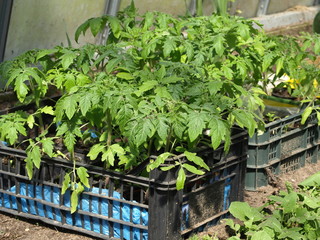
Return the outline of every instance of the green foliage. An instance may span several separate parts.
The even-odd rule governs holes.
[[[76,210],[78,196],[88,185],[88,175],[85,169],[76,167],[75,148],[82,143],[88,150],[87,157],[105,168],[126,173],[138,165],[151,159],[146,170],[151,171],[157,168],[167,171],[177,171],[177,189],[182,189],[189,173],[202,175],[209,169],[204,160],[194,153],[201,145],[217,149],[222,143],[227,152],[231,143],[231,128],[235,126],[246,129],[251,136],[264,123],[257,113],[264,103],[259,96],[264,93],[258,84],[262,81],[266,85],[270,83],[265,76],[273,71],[278,77],[287,72],[294,73],[306,55],[302,53],[296,54],[300,46],[293,40],[287,41],[294,47],[292,52],[285,47],[279,45],[278,39],[266,36],[263,32],[255,28],[253,21],[237,17],[212,15],[189,18],[176,18],[168,14],[157,12],[149,12],[142,16],[138,15],[133,3],[116,17],[104,16],[87,20],[77,30],[75,34],[76,41],[89,30],[95,36],[108,25],[110,32],[106,46],[90,44],[79,48],[65,47],[30,51],[10,61],[0,64],[0,76],[8,80],[6,87],[14,90],[19,101],[24,104],[32,101],[36,103],[33,112],[23,113],[18,112],[1,116],[0,121],[0,138],[12,145],[19,143],[19,136],[27,136],[24,142],[27,155],[26,159],[28,176],[32,177],[34,167],[38,168],[43,155],[62,157],[75,163],[73,170],[64,177],[63,192],[70,188],[72,192],[72,211]],[[50,87],[61,93],[61,97],[50,106],[41,106],[41,100],[46,97]],[[62,148],[67,154],[54,147],[56,138],[61,141]],[[41,129],[34,136],[30,136],[35,127]],[[50,124],[44,121],[50,115]],[[165,161],[169,158],[174,160],[169,164]],[[303,119],[307,119],[308,111],[305,112]],[[8,123],[12,128],[3,127]]]
[[[240,239],[241,236],[246,236],[246,239],[318,239],[320,236],[319,225],[320,221],[319,216],[320,205],[319,196],[320,183],[319,172],[304,181],[300,184],[300,187],[296,192],[291,185],[287,183],[287,191],[281,191],[279,195],[273,196],[275,195],[269,196],[269,200],[262,207],[256,208],[250,207],[246,202],[233,202],[230,206],[230,211],[233,216],[243,222],[241,224],[235,223],[233,220],[229,219],[225,222],[235,231],[235,236],[228,239]]]

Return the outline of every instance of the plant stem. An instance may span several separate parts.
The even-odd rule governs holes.
[[[107,146],[110,146],[112,142],[112,119],[110,111],[110,109],[107,109],[106,115],[107,119],[107,135],[108,133],[107,140]]]

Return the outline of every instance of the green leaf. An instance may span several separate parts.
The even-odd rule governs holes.
[[[29,128],[32,129],[34,125],[35,121],[34,116],[33,115],[29,115],[27,119],[27,123]]]
[[[178,178],[177,176],[176,186],[177,190],[180,190],[184,188],[185,183],[186,179],[186,175],[184,169],[181,167],[178,172]]]
[[[279,58],[276,62],[276,75],[278,75],[283,68],[284,61],[284,57]]]
[[[193,153],[186,151],[184,153],[188,160],[193,162],[199,166],[209,171],[210,169],[207,164],[203,161],[203,159],[197,156],[196,157],[196,153]]]
[[[154,86],[158,85],[158,82],[154,80],[149,80],[151,81],[147,81],[142,84],[139,88],[139,90],[135,91],[135,94],[139,97],[145,92],[150,90],[154,88]]]
[[[256,232],[252,235],[251,240],[273,240],[267,232],[263,230]]]
[[[139,146],[147,141],[148,137],[151,137],[152,133],[154,132],[155,128],[150,119],[144,119],[142,123],[141,121],[140,123],[137,127],[136,131],[135,142],[136,146]]]
[[[116,66],[118,66],[118,65],[121,61],[121,59],[120,58],[117,58],[109,60],[105,68],[106,68],[107,73],[109,74],[113,71],[115,70]]]
[[[78,195],[77,191],[72,191],[71,197],[70,201],[71,199],[71,214],[75,212],[76,212],[78,204]]]
[[[119,38],[121,33],[121,29],[120,20],[119,22],[118,18],[112,16],[108,16],[108,22],[112,31],[113,34],[115,38]]]
[[[170,37],[166,38],[166,39],[163,46],[163,53],[165,58],[169,56],[171,52],[175,50],[176,46],[176,42],[171,38]]]
[[[23,102],[25,98],[28,93],[29,89],[25,83],[29,78],[28,77],[26,74],[20,74],[22,75],[18,76],[15,82],[15,86],[14,89],[17,93],[17,96],[20,102]]]
[[[103,155],[102,153],[101,161],[108,161],[106,162],[110,163],[111,166],[114,166],[114,159],[115,161],[113,150],[112,152],[111,148],[109,148],[105,151],[104,151]]]
[[[78,55],[74,52],[70,50],[65,49],[63,52],[64,54],[58,59],[61,59],[61,63],[64,70],[67,70],[69,67],[74,61],[74,60],[77,56]]]
[[[208,84],[208,88],[211,95],[214,95],[220,91],[223,85],[223,82],[219,81],[210,81]]]
[[[70,133],[69,131],[65,133],[64,141],[65,145],[66,146],[68,151],[72,153],[74,150],[74,146],[76,142],[76,140],[75,136],[71,131]]]
[[[166,159],[172,155],[171,153],[167,152],[161,154],[155,159],[157,160],[154,160],[150,161],[150,162],[147,166],[147,168],[146,168],[148,172],[157,168],[162,164],[164,163]]]
[[[163,86],[160,86],[155,89],[155,93],[161,98],[171,99],[169,100],[173,99],[172,98],[171,94],[168,92],[167,88]]]
[[[256,128],[257,128],[257,124],[255,120],[251,114],[246,112],[245,111],[240,109],[235,109],[237,110],[232,111],[232,115],[234,116],[236,121],[241,128],[246,127],[248,130],[249,136],[252,137],[254,133]]]
[[[32,158],[32,161],[37,168],[39,169],[40,168],[41,160],[41,154],[40,147],[36,145],[37,146],[32,147],[31,151],[26,153],[30,156],[31,160]]]
[[[308,107],[303,111],[301,120],[301,124],[305,124],[306,122],[306,121],[310,115],[312,113],[313,109],[312,107]]]
[[[229,80],[233,80],[233,70],[229,67],[225,65],[224,64],[221,68],[222,71],[224,76]]]
[[[71,181],[70,176],[69,174],[65,174],[63,184],[62,182],[62,187],[61,194],[65,194],[66,190],[69,188]]]
[[[89,174],[87,173],[87,169],[83,167],[78,167],[76,170],[78,176],[82,184],[88,188],[90,188],[89,179],[88,180]]]
[[[111,150],[119,155],[124,155],[125,153],[125,151],[123,147],[122,147],[118,144],[112,144],[110,147]]]
[[[50,157],[54,156],[53,155],[54,145],[54,141],[53,143],[52,139],[48,138],[43,138],[40,142],[42,143],[42,147],[43,151],[44,152]]]
[[[188,133],[190,141],[191,142],[195,141],[202,133],[206,126],[203,114],[202,114],[195,112],[189,115],[188,128]]]
[[[160,166],[161,171],[168,171],[175,167],[175,165],[169,165],[171,166],[161,167]]]
[[[134,79],[133,75],[129,73],[125,72],[120,72],[115,75],[119,78],[127,80],[131,80]]]
[[[65,97],[63,101],[63,106],[66,114],[69,120],[72,118],[77,110],[77,96],[75,95],[70,95],[66,97]]]
[[[225,124],[222,120],[216,118],[212,118],[209,122],[208,127],[209,125],[210,131],[211,141],[213,149],[217,149],[220,145],[222,141],[223,140],[225,139],[226,131],[227,128]]]
[[[26,164],[26,168],[29,179],[30,180],[32,179],[33,175],[33,162],[31,156],[27,156],[27,158],[25,160]]]
[[[15,143],[18,138],[17,130],[15,128],[9,127],[11,128],[6,128],[8,129],[4,130],[2,134],[5,135],[7,136],[5,137],[9,140],[9,144],[12,145]]]
[[[229,208],[230,213],[235,217],[242,221],[247,221],[250,219],[253,221],[260,221],[264,217],[256,208],[250,207],[248,203],[246,202],[232,202]]]
[[[166,141],[168,135],[169,127],[166,122],[165,120],[167,119],[163,118],[160,117],[156,120],[158,120],[157,123],[156,127],[157,131],[157,132],[159,136],[162,141]]]
[[[89,20],[90,29],[93,36],[95,37],[104,26],[103,25],[104,22],[102,18],[98,17],[97,18],[93,18]]]
[[[225,49],[224,45],[225,39],[222,34],[219,34],[213,38],[213,44],[212,46],[215,50],[218,55],[218,56],[222,56],[224,53]]]
[[[46,106],[44,107],[43,107],[40,109],[41,113],[49,114],[50,115],[54,115],[54,111],[52,106]]]
[[[87,20],[87,21],[80,25],[77,29],[75,33],[75,41],[78,43],[79,38],[81,33],[83,33],[84,34],[87,30],[89,27],[89,20]]]
[[[97,144],[93,145],[90,149],[89,153],[86,155],[91,158],[90,159],[90,160],[94,160],[98,157],[99,153],[103,152],[103,151],[105,148],[106,147],[102,144]]]
[[[191,165],[185,163],[181,165],[183,166],[182,167],[186,169],[190,172],[198,175],[203,175],[205,172],[201,170],[199,170],[195,167]]]

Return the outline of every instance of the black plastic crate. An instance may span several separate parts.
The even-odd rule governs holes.
[[[192,233],[204,230],[207,226],[215,224],[222,218],[227,217],[229,204],[233,201],[241,201],[243,197],[244,181],[247,157],[247,133],[240,131],[232,137],[232,144],[228,154],[224,154],[223,146],[216,150],[204,149],[199,152],[209,166],[211,170],[202,176],[188,174],[184,190],[176,191],[176,168],[166,172],[155,170],[151,172],[149,178],[123,174],[105,170],[99,167],[79,163],[78,165],[87,167],[90,178],[90,189],[87,189],[81,194],[77,212],[70,215],[70,192],[61,195],[62,184],[65,173],[73,167],[73,163],[60,159],[43,158],[40,170],[35,170],[33,179],[29,181],[25,169],[25,152],[4,146],[0,147],[0,211],[29,218],[40,220],[52,225],[88,234],[98,238],[109,239],[162,239],[180,239],[188,236]]]
[[[255,190],[260,187],[269,185],[270,174],[271,175],[285,174],[289,172],[294,171],[308,164],[317,162],[319,153],[319,134],[320,130],[318,124],[316,113],[311,114],[306,124],[301,125],[301,113],[300,113],[275,121],[266,125],[266,130],[262,133],[257,133],[251,138],[249,138],[247,171],[246,176],[246,190]]]

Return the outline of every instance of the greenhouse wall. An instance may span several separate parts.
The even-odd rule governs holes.
[[[105,9],[106,0],[95,0],[93,5],[93,1],[83,0],[54,0],[15,0],[13,4],[5,53],[4,60],[10,59],[30,49],[37,48],[51,48],[57,45],[68,45],[67,35],[68,35],[73,46],[77,46],[74,40],[74,35],[76,28],[88,18],[99,16],[103,14]],[[89,34],[86,36],[80,38],[80,44],[87,42],[93,42],[96,40]]]

